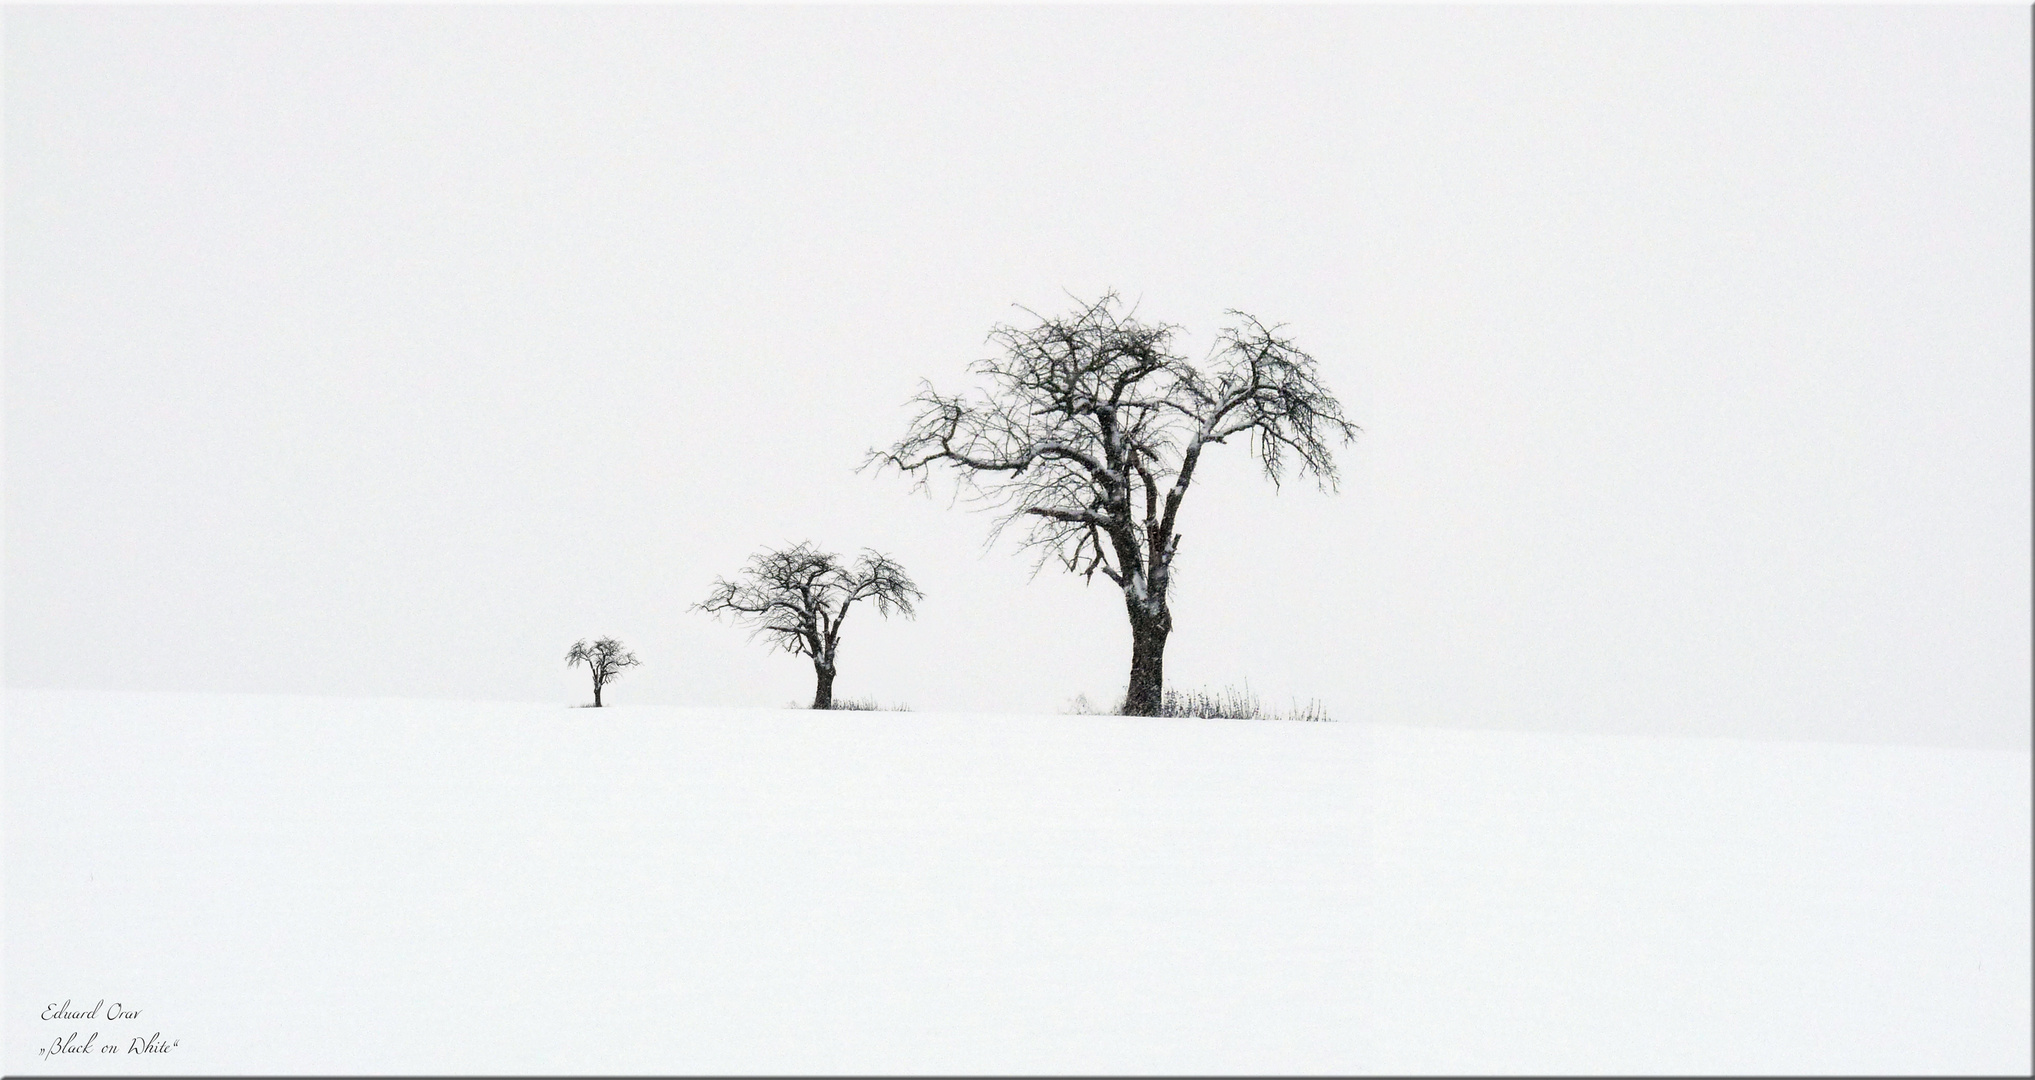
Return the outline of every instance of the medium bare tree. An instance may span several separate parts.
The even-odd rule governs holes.
[[[638,665],[640,661],[617,640],[610,638],[601,638],[590,644],[584,639],[577,642],[565,657],[569,667],[576,667],[583,663],[591,670],[594,693],[594,707],[602,707],[601,696],[604,685],[620,676],[624,669]]]
[[[991,537],[1019,518],[1030,523],[1024,546],[1091,580],[1098,571],[1123,591],[1133,639],[1125,712],[1155,716],[1162,704],[1164,647],[1174,623],[1167,598],[1180,542],[1179,513],[1204,451],[1234,439],[1245,440],[1276,488],[1289,464],[1329,491],[1338,480],[1330,443],[1348,443],[1358,431],[1318,377],[1316,361],[1273,327],[1239,311],[1200,366],[1171,351],[1178,326],[1138,321],[1111,292],[1063,317],[1034,316],[1037,325],[996,327],[989,339],[1003,354],[970,368],[988,383],[971,395],[942,396],[927,382],[911,402],[917,413],[906,436],[887,450],[873,451],[864,466],[893,467],[916,478],[915,489],[926,487],[936,466],[956,473],[960,495],[1002,511]]]
[[[831,709],[840,633],[853,603],[867,599],[886,617],[894,611],[914,617],[913,603],[924,596],[896,561],[869,549],[850,567],[836,555],[820,551],[807,542],[785,549],[759,552],[735,582],[718,578],[708,598],[693,607],[717,616],[726,612],[739,624],[749,625],[786,651],[811,658],[817,678],[813,709]]]

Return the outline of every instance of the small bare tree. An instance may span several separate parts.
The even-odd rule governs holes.
[[[1004,511],[991,536],[1021,517],[1032,524],[1025,545],[1089,579],[1098,571],[1122,590],[1133,634],[1125,712],[1155,716],[1162,706],[1164,645],[1174,624],[1167,597],[1180,542],[1179,513],[1201,456],[1209,447],[1244,438],[1276,488],[1290,460],[1327,490],[1337,481],[1330,441],[1348,443],[1358,431],[1317,376],[1316,361],[1273,328],[1242,312],[1218,337],[1209,359],[1198,367],[1171,351],[1177,326],[1137,321],[1112,292],[1062,318],[1036,317],[1036,326],[998,326],[989,337],[1003,354],[971,367],[989,385],[974,395],[942,396],[927,382],[912,402],[916,415],[906,436],[887,450],[873,451],[864,466],[896,467],[925,488],[936,465],[950,468],[969,499]]]
[[[897,562],[885,555],[867,549],[851,567],[834,554],[819,551],[807,542],[785,549],[764,551],[755,556],[736,582],[718,578],[709,597],[694,608],[716,615],[729,613],[737,623],[749,625],[786,651],[811,658],[817,678],[813,709],[831,709],[840,633],[852,604],[867,599],[886,617],[894,611],[910,617],[915,615],[913,603],[924,596]]]
[[[601,638],[590,644],[584,639],[577,642],[565,657],[569,667],[576,667],[583,663],[591,670],[594,694],[594,707],[602,707],[601,694],[605,684],[619,677],[624,669],[639,665],[640,661],[617,640],[610,638]]]

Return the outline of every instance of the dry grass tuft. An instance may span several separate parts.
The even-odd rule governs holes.
[[[1164,691],[1159,715],[1167,717],[1217,719],[1245,719],[1311,722],[1332,722],[1332,718],[1318,699],[1311,699],[1304,704],[1297,702],[1286,712],[1268,709],[1247,683],[1243,688],[1229,686],[1217,691],[1168,689]],[[1108,707],[1097,707],[1082,693],[1061,710],[1073,715],[1123,715],[1124,699],[1120,696]]]
[[[896,703],[886,707],[879,704],[875,698],[868,697],[860,699],[836,698],[831,702],[831,709],[838,711],[870,711],[909,712],[913,711],[909,705]]]

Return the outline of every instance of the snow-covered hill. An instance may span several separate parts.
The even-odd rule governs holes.
[[[2027,752],[1423,730],[1360,725],[1035,716],[607,708],[401,701],[9,691],[6,724],[6,1068],[8,1072],[1651,1072],[2027,1072],[2030,1067],[2030,772]],[[116,1001],[136,1019],[40,1019],[67,998],[75,1011]],[[38,1054],[74,1031],[95,1050],[51,1062]],[[156,1032],[169,1053],[127,1053]]]

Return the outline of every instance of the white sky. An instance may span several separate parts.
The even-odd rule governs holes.
[[[608,692],[615,703],[779,704],[810,699],[811,668],[686,608],[764,543],[880,548],[902,559],[928,593],[917,622],[851,623],[836,692],[947,710],[1042,711],[1121,690],[1129,648],[1120,599],[982,542],[992,522],[852,468],[901,432],[918,378],[955,390],[993,323],[1113,286],[1204,346],[1231,306],[1286,324],[1364,429],[1337,496],[1262,484],[1237,449],[1210,460],[1187,505],[1168,681],[1322,699],[1339,718],[1409,723],[2027,746],[2030,699],[2029,12],[2027,8],[1141,8],[9,8],[5,15],[5,678],[10,685],[580,701],[590,692],[560,658],[576,637],[618,635],[645,661]]]

